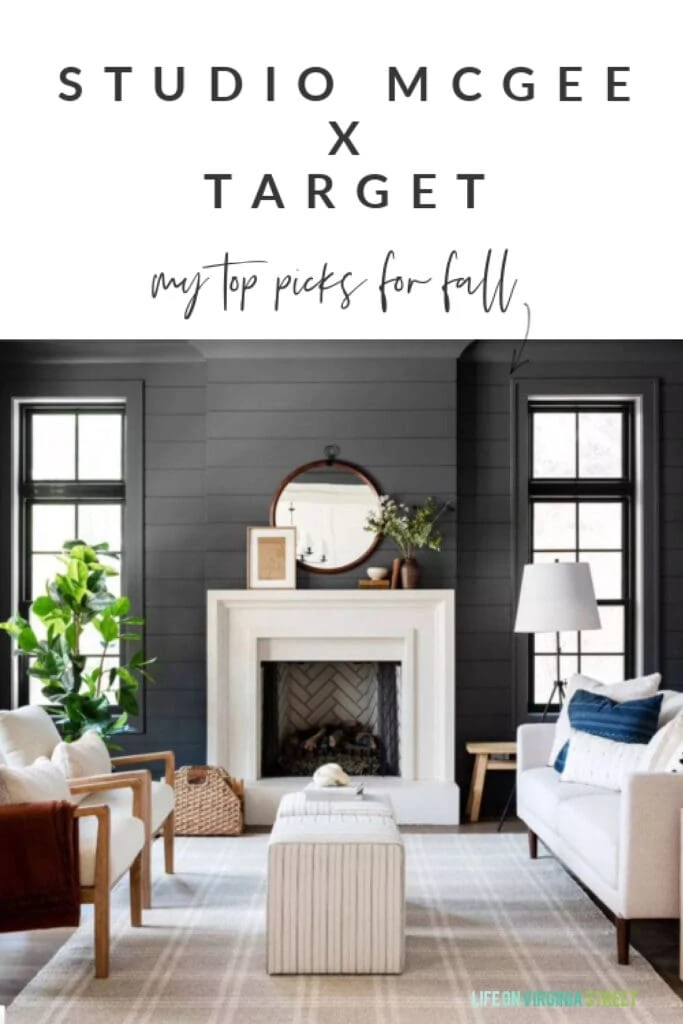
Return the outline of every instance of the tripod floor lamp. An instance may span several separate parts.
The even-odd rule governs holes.
[[[589,563],[566,563],[556,562],[527,564],[524,568],[514,629],[515,633],[556,633],[556,659],[555,678],[551,692],[542,715],[544,722],[556,698],[561,708],[566,698],[566,683],[562,678],[560,633],[600,629],[601,625],[592,580]],[[498,826],[499,832],[505,820],[517,786],[513,786]]]
[[[543,712],[543,721],[556,698],[561,708],[566,696],[566,682],[562,679],[560,633],[600,629],[601,625],[592,580],[589,563],[580,562],[556,562],[529,564],[524,567],[514,632],[519,633],[556,633],[556,661],[555,678],[550,696]]]

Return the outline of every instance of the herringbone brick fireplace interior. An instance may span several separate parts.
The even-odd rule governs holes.
[[[262,775],[267,776],[306,774],[319,763],[336,761],[353,774],[399,774],[400,688],[400,666],[391,662],[316,662],[264,662],[263,667],[263,698]]]

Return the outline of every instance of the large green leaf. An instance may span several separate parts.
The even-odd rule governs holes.
[[[57,610],[57,606],[50,596],[40,596],[32,603],[32,610],[34,614],[41,618],[50,617]]]
[[[147,660],[143,651],[136,651],[130,659],[130,666],[135,669],[154,664],[157,660],[156,656]]]
[[[134,715],[139,714],[139,705],[134,692],[130,687],[121,687],[118,693],[118,702],[120,706],[127,714]]]
[[[18,615],[15,615],[6,621],[0,624],[0,628],[14,637],[18,637],[24,629],[28,626],[28,622],[22,617]]]
[[[105,591],[106,592],[98,592],[89,596],[86,602],[86,607],[91,611],[96,613],[101,612],[113,605],[117,599],[115,596]]]
[[[26,653],[34,653],[39,647],[39,642],[33,630],[30,626],[26,626],[21,631],[17,637],[17,642],[20,649]]]
[[[125,621],[128,622],[131,621],[125,618],[130,610],[131,605],[130,600],[124,596],[118,598],[110,608],[110,613],[115,616],[120,617]]]
[[[112,614],[106,613],[92,622],[102,637],[103,641],[108,644],[119,638],[119,628],[118,623]]]

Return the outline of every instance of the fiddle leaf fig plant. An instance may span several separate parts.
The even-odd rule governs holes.
[[[108,553],[109,545],[105,543],[89,545],[80,540],[65,542],[60,559],[65,569],[46,583],[46,593],[32,601],[29,621],[16,614],[0,625],[16,641],[16,653],[30,657],[29,675],[42,681],[42,694],[51,702],[45,706],[66,742],[71,742],[91,730],[97,730],[111,749],[120,749],[111,740],[111,736],[129,730],[128,718],[139,713],[138,690],[143,679],[151,679],[147,668],[157,660],[147,659],[140,649],[126,662],[113,658],[121,641],[139,642],[142,638],[138,628],[144,625],[144,619],[130,616],[130,599],[112,594],[107,582],[119,572],[107,562],[117,557]],[[101,650],[93,655],[93,630]]]

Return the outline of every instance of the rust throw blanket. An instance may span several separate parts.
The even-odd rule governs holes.
[[[80,918],[80,893],[77,825],[73,805],[67,802],[44,802],[0,806],[0,932],[5,932],[78,925]]]

